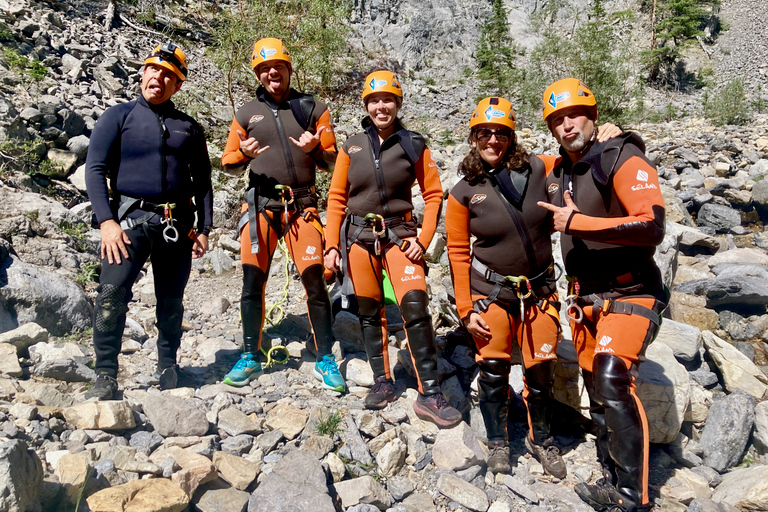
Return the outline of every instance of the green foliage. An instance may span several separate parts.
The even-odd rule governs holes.
[[[10,68],[17,71],[23,76],[34,81],[39,82],[47,76],[48,72],[46,67],[38,60],[22,55],[16,50],[9,48],[3,49],[3,58],[8,64]]]
[[[88,240],[85,234],[88,230],[88,226],[81,222],[72,223],[68,221],[64,220],[59,223],[59,229],[73,240],[73,247],[79,252],[84,252],[88,250]]]
[[[22,172],[31,173],[36,172],[40,165],[44,161],[45,147],[40,140],[36,140],[24,141],[10,138],[0,142],[0,175],[10,169]]]
[[[29,211],[24,211],[23,214],[26,217],[33,223],[37,222],[39,218],[39,211],[37,210],[31,210]]]
[[[485,96],[492,95],[511,97],[516,82],[520,80],[520,73],[515,66],[516,56],[516,47],[510,34],[507,13],[503,0],[492,0],[492,12],[488,20],[481,28],[480,40],[476,49],[476,58],[478,65],[478,73],[481,83],[481,88]]]
[[[341,413],[337,410],[336,410],[328,414],[322,414],[316,424],[314,430],[316,434],[332,437],[341,431],[342,417]]]
[[[217,26],[213,29],[214,39],[209,55],[225,73],[231,102],[235,110],[233,87],[237,84],[249,86],[253,83],[253,73],[250,64],[254,42],[264,37],[275,37],[281,39],[291,54],[293,71],[292,85],[301,90],[313,90],[326,93],[341,82],[343,74],[341,66],[349,52],[346,42],[350,4],[343,0],[244,0],[235,7],[217,15]]]
[[[76,283],[77,283],[83,287],[86,283],[95,281],[98,276],[98,264],[94,263],[84,263],[80,268],[75,278]]]
[[[763,89],[761,84],[757,84],[757,89],[755,95],[755,99],[751,103],[752,110],[758,113],[763,113],[766,108],[766,103],[763,99]]]
[[[3,23],[0,23],[0,42],[14,41],[14,35],[12,30],[8,26]]]
[[[720,91],[713,95],[708,94],[702,99],[705,117],[709,119],[717,126],[732,125],[743,125],[750,121],[752,117],[750,106],[742,78],[735,78],[727,83]]]

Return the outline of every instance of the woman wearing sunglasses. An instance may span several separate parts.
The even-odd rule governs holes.
[[[537,201],[547,201],[546,176],[553,166],[556,158],[530,154],[517,144],[515,132],[516,118],[510,102],[497,96],[481,100],[471,117],[469,142],[472,148],[459,167],[459,175],[464,178],[456,184],[448,197],[446,216],[447,243],[458,311],[477,346],[479,405],[485,423],[490,451],[488,466],[492,472],[510,472],[507,420],[510,393],[509,378],[513,340],[521,347],[524,365],[524,399],[528,408],[529,433],[525,440],[526,446],[541,463],[546,472],[562,480],[566,475],[566,466],[550,434],[549,414],[557,346],[560,336],[559,307],[550,235],[551,218],[549,212],[537,206]],[[610,137],[621,133],[620,129],[611,126]]]
[[[405,324],[407,339],[418,381],[419,395],[413,406],[416,415],[443,428],[452,427],[462,421],[462,414],[447,402],[441,392],[438,379],[437,359],[426,284],[423,254],[436,230],[443,193],[436,165],[422,135],[405,129],[397,117],[403,98],[402,88],[394,74],[388,71],[376,71],[366,76],[362,98],[368,115],[362,122],[364,132],[348,138],[339,152],[329,192],[325,264],[327,268],[345,275],[345,294],[351,294],[350,283],[357,298],[364,344],[376,382],[365,398],[365,407],[379,410],[396,398],[388,358],[386,319],[381,285],[382,270],[386,270],[392,284]],[[421,233],[417,233],[417,221],[413,218],[411,188],[416,181],[419,185],[426,204]]]

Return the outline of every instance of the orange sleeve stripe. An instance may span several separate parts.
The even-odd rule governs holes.
[[[614,173],[613,184],[616,195],[627,213],[625,217],[606,218],[600,217],[592,217],[582,214],[574,214],[568,227],[568,232],[575,231],[587,234],[591,232],[602,231],[632,223],[654,222],[653,206],[665,207],[659,186],[657,170],[639,156],[632,156]],[[617,243],[629,243],[637,246],[637,240],[631,241],[616,240]]]
[[[534,155],[537,157],[544,163],[545,167],[545,176],[549,176],[555,167],[558,162],[558,157],[551,155]]]
[[[316,130],[318,130],[322,127],[326,127],[320,137],[320,144],[323,150],[334,153],[337,153],[336,142],[337,142],[331,121],[330,112],[326,109],[316,123]]]
[[[237,131],[240,131],[247,134],[247,130],[246,130],[240,126],[236,119],[233,119],[222,158],[222,165],[235,165],[247,163],[250,160],[244,156],[240,151],[240,138]]]
[[[326,251],[331,248],[339,249],[340,241],[340,231],[348,199],[349,186],[348,179],[348,174],[350,162],[349,156],[342,148],[337,157],[329,189],[328,200],[326,226]]]
[[[447,237],[447,246],[454,288],[456,304],[460,317],[465,318],[473,308],[470,285],[471,251],[469,221],[469,212],[467,208],[456,200],[453,195],[448,195],[445,222]]]
[[[437,166],[433,160],[429,148],[425,146],[419,159],[415,165],[415,174],[421,189],[422,196],[425,201],[425,210],[422,225],[422,230],[419,236],[419,244],[426,249],[430,244],[438,225],[443,193]]]

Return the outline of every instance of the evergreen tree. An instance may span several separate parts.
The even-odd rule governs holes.
[[[481,28],[481,35],[476,51],[476,58],[479,69],[478,73],[483,91],[487,95],[493,94],[505,97],[510,97],[519,75],[515,66],[516,57],[515,53],[516,47],[509,31],[509,25],[507,19],[507,11],[504,7],[503,0],[493,0],[492,7],[492,12],[488,20]]]

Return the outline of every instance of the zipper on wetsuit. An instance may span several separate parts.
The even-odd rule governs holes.
[[[385,183],[383,172],[381,169],[379,155],[376,156],[372,142],[370,146],[371,155],[374,161],[375,167],[374,173],[376,178],[377,186],[382,207],[383,215],[386,218],[391,217],[391,212],[388,204],[388,200],[386,196]]]
[[[288,146],[289,142],[286,136],[284,128],[280,119],[278,109],[270,107],[274,117],[280,139],[281,139],[281,145],[284,156],[291,181],[290,186],[294,187],[298,186],[298,179],[293,159]]]

